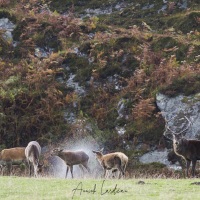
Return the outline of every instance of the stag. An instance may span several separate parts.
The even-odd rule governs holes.
[[[166,124],[166,129],[169,130],[173,137],[172,142],[173,140],[173,148],[176,155],[181,156],[186,162],[186,174],[188,178],[189,176],[189,168],[192,161],[192,175],[194,178],[195,174],[195,169],[197,160],[200,160],[200,140],[194,140],[196,139],[191,140],[184,138],[182,134],[186,131],[188,130],[191,125],[191,124],[190,120],[186,117],[185,117],[189,123],[188,122],[188,126],[185,129],[180,132],[175,132],[169,128],[167,121]],[[164,135],[166,132],[165,130],[165,132]],[[166,135],[165,136],[166,138]]]
[[[51,155],[53,156],[57,156],[64,160],[67,166],[66,175],[66,179],[69,169],[70,169],[71,174],[72,178],[74,177],[73,174],[73,165],[79,165],[79,166],[83,172],[83,166],[89,173],[90,171],[88,164],[89,156],[83,151],[69,151],[58,148],[57,148],[53,150]]]
[[[118,175],[118,179],[119,178],[125,175],[125,172],[128,161],[128,158],[124,153],[120,152],[111,153],[103,155],[103,149],[99,150],[101,151],[94,151],[92,152],[96,154],[96,157],[102,167],[103,167],[104,171],[104,178],[107,178],[108,176],[108,171],[111,170],[112,170],[112,173],[118,171],[119,169],[120,174]]]
[[[25,149],[25,153],[26,157],[29,167],[29,174],[31,177],[32,166],[33,164],[34,172],[34,176],[37,177],[38,177],[38,173],[42,167],[44,165],[39,163],[39,159],[41,154],[41,148],[40,144],[36,141],[31,141],[31,143],[30,141]]]

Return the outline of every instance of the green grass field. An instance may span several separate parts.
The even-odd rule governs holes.
[[[190,184],[192,183],[200,181],[199,179],[131,179],[123,180],[83,179],[66,180],[62,179],[46,178],[40,178],[38,179],[34,178],[12,177],[8,177],[4,176],[0,178],[0,199],[7,200],[17,200],[15,199],[24,200],[55,200],[74,199],[97,200],[95,199],[110,200],[117,199],[124,200],[128,199],[141,200],[157,199],[168,200],[179,200],[184,199],[188,200],[191,199],[193,200],[200,199],[200,185],[194,184]]]

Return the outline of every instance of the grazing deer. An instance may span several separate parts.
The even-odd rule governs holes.
[[[195,168],[197,160],[200,160],[200,140],[189,140],[183,137],[182,134],[184,132],[189,128],[191,124],[190,120],[186,117],[185,117],[189,123],[187,127],[183,130],[180,132],[175,132],[168,127],[166,122],[166,129],[168,129],[171,133],[173,136],[173,140],[172,138],[173,143],[173,147],[174,151],[177,155],[182,157],[186,162],[186,174],[188,178],[189,172],[189,168],[192,161],[192,175],[194,178],[195,174]],[[165,130],[165,132],[164,135],[166,132]],[[166,138],[166,135],[165,136]]]
[[[124,153],[120,152],[111,153],[103,155],[103,149],[99,151],[91,151],[96,154],[96,157],[102,167],[103,167],[104,171],[104,178],[107,178],[108,176],[108,171],[111,170],[112,170],[112,173],[117,171],[118,169],[120,173],[118,176],[118,178],[119,178],[123,176],[124,178],[126,167],[128,162],[128,158]]]
[[[53,156],[57,156],[64,160],[67,166],[66,175],[66,179],[69,169],[70,169],[71,174],[72,178],[74,177],[73,174],[73,165],[79,165],[83,172],[83,166],[89,173],[90,171],[88,164],[89,156],[83,151],[68,151],[61,149],[57,148],[53,150],[51,155]]]
[[[41,164],[40,165],[39,160],[41,153],[41,148],[40,144],[36,141],[31,141],[31,143],[30,141],[25,149],[25,153],[29,168],[29,174],[31,177],[32,166],[33,164],[34,172],[34,176],[37,177],[38,177],[38,173],[42,167],[43,164]]]
[[[0,152],[0,160],[5,163],[7,164],[5,165],[7,165],[9,169],[9,173],[11,173],[12,169],[12,166],[13,162],[24,162],[26,160],[25,151],[25,147],[14,147],[16,148],[4,149]],[[2,168],[3,170],[3,165]]]

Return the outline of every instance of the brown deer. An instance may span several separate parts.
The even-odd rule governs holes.
[[[0,161],[4,162],[8,168],[9,170],[9,174],[11,174],[13,162],[24,162],[26,160],[25,153],[25,147],[14,147],[16,148],[4,149],[0,152]],[[2,168],[3,170],[3,166],[2,164]]]
[[[120,152],[111,153],[103,155],[103,149],[99,150],[101,151],[94,151],[92,152],[96,154],[96,157],[102,167],[103,167],[104,171],[104,178],[107,178],[108,176],[108,171],[111,170],[112,170],[112,173],[117,171],[118,169],[120,173],[118,176],[118,178],[120,178],[125,175],[125,172],[128,161],[128,158],[124,153]]]
[[[30,141],[25,149],[25,153],[26,157],[29,167],[29,174],[31,177],[32,166],[33,164],[34,172],[34,176],[37,177],[38,177],[38,173],[42,167],[43,164],[41,164],[40,165],[39,160],[41,153],[41,148],[40,144],[36,141],[31,141],[31,143]]]
[[[73,165],[79,165],[79,166],[83,172],[83,166],[89,173],[90,171],[88,164],[89,156],[83,151],[69,151],[58,148],[57,148],[53,150],[51,155],[53,156],[57,156],[64,160],[67,166],[66,175],[66,179],[69,169],[70,169],[71,174],[72,178],[74,177],[73,174]]]
[[[183,137],[182,134],[184,132],[189,128],[191,124],[190,120],[186,117],[185,117],[189,123],[187,127],[183,130],[180,132],[175,132],[168,127],[166,122],[166,129],[168,129],[171,133],[173,137],[172,142],[173,140],[173,147],[174,151],[177,155],[182,157],[186,162],[186,172],[187,178],[189,175],[189,168],[192,161],[192,175],[194,178],[195,174],[195,168],[197,160],[200,160],[200,140],[194,140],[196,139],[190,140],[189,140]],[[166,132],[165,130],[165,132],[164,135]],[[165,136],[166,138],[166,135]]]

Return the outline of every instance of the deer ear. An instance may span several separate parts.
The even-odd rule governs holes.
[[[102,152],[103,152],[104,148],[103,148],[99,151]]]
[[[96,154],[97,153],[99,152],[92,150],[92,152]]]

